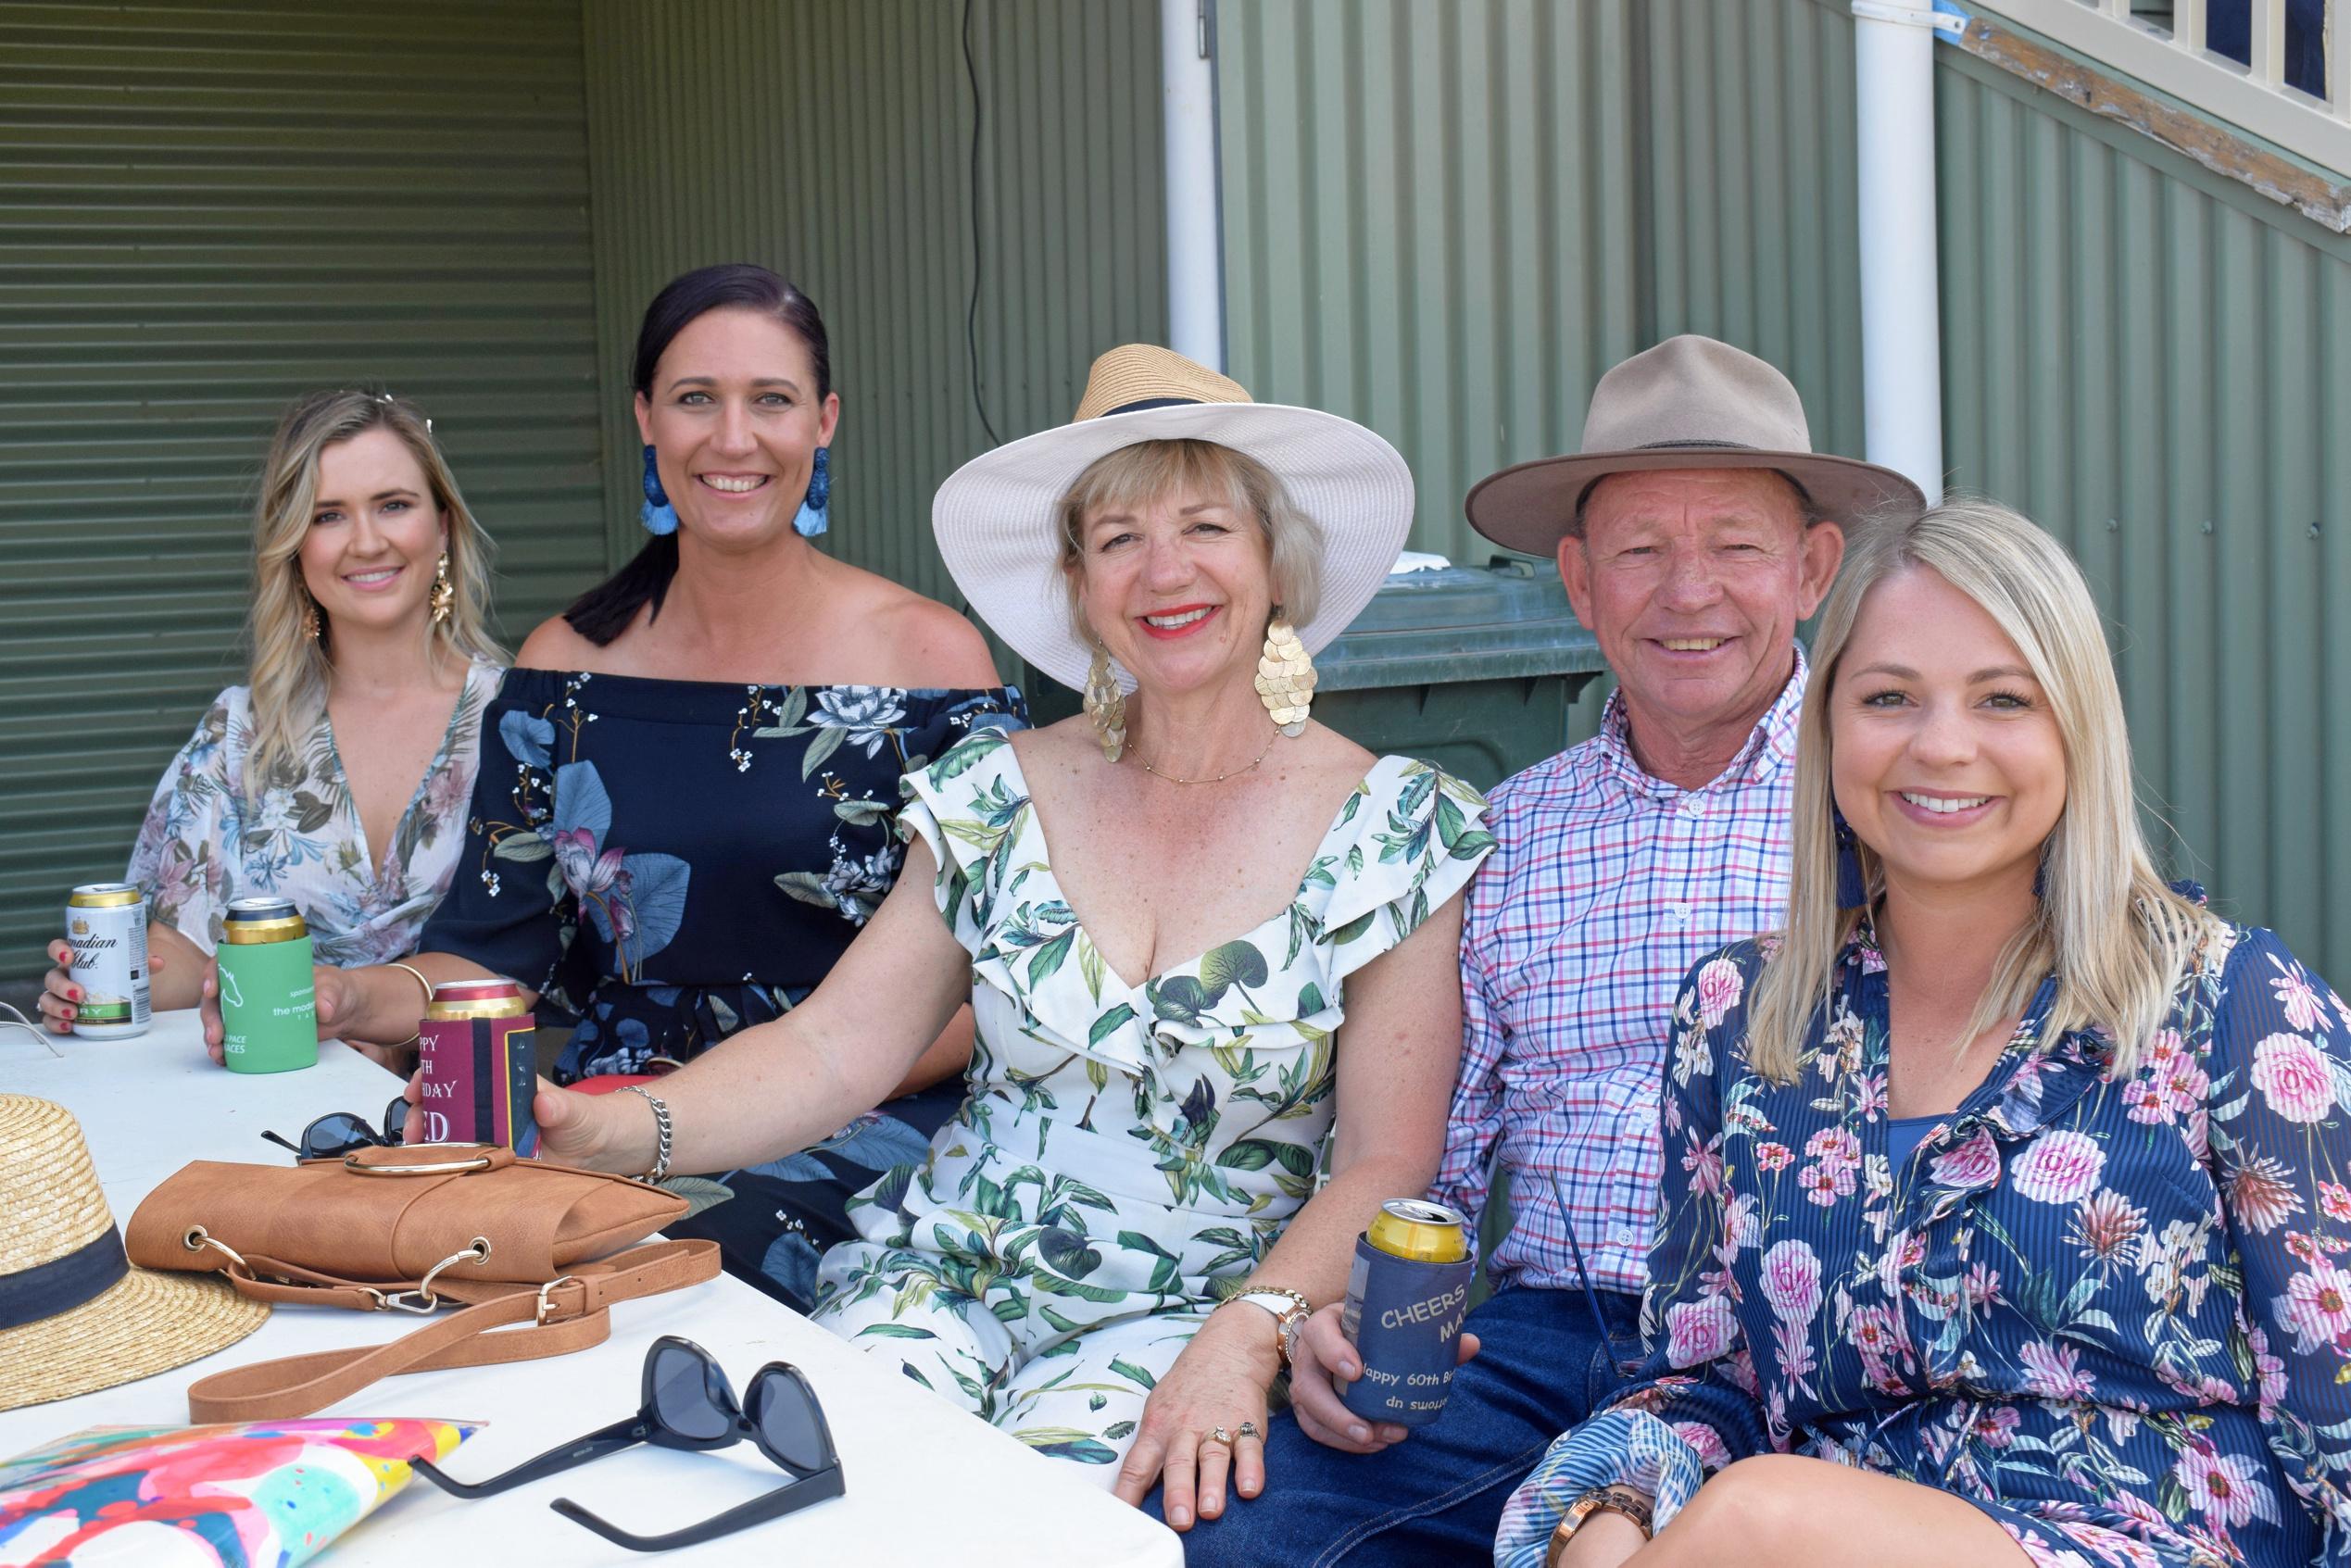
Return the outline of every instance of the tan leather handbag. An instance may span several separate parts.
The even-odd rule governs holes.
[[[710,1280],[720,1271],[717,1244],[702,1240],[632,1246],[687,1212],[685,1199],[628,1178],[515,1157],[506,1147],[421,1145],[372,1148],[291,1167],[195,1161],[154,1189],[133,1214],[124,1238],[131,1261],[145,1269],[220,1273],[244,1296],[270,1302],[428,1313],[446,1303],[463,1310],[388,1345],[286,1358],[206,1376],[188,1389],[192,1422],[287,1419],[313,1412],[395,1373],[504,1363],[584,1349],[610,1336],[610,1304]]]

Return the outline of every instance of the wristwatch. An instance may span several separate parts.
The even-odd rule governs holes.
[[[1312,1310],[1311,1304],[1301,1293],[1279,1287],[1260,1287],[1240,1294],[1231,1299],[1251,1303],[1271,1314],[1276,1320],[1278,1350],[1283,1367],[1292,1365],[1297,1336]]]
[[[1590,1514],[1597,1512],[1614,1512],[1632,1521],[1646,1542],[1653,1535],[1651,1502],[1625,1486],[1612,1486],[1590,1489],[1570,1502],[1550,1538],[1545,1556],[1545,1568],[1556,1568],[1571,1537]]]

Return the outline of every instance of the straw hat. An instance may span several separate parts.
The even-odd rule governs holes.
[[[1376,433],[1339,416],[1299,407],[1256,404],[1238,383],[1164,347],[1128,344],[1097,358],[1072,423],[1033,434],[974,458],[948,478],[934,500],[934,530],[942,558],[974,610],[1002,639],[1036,667],[1074,690],[1084,685],[1094,650],[1070,626],[1061,572],[1060,501],[1082,472],[1099,458],[1145,441],[1191,439],[1212,442],[1254,458],[1279,480],[1292,503],[1321,525],[1324,538],[1320,603],[1313,620],[1295,628],[1309,653],[1334,640],[1368,603],[1394,565],[1413,521],[1414,486],[1402,455]]]
[[[247,1301],[220,1280],[131,1268],[77,1122],[56,1103],[27,1096],[0,1095],[0,1411],[77,1396],[147,1377],[207,1356],[250,1335],[268,1317],[268,1304]]]
[[[1593,390],[1580,453],[1525,462],[1492,474],[1473,487],[1465,501],[1468,520],[1478,533],[1508,547],[1540,555],[1553,554],[1563,538],[1579,531],[1579,508],[1591,485],[1613,472],[1702,469],[1766,469],[1779,471],[1802,487],[1814,512],[1852,531],[1875,512],[1895,505],[1924,506],[1924,496],[1913,481],[1888,468],[1814,451],[1801,398],[1788,379],[1768,362],[1712,338],[1684,333],[1627,359],[1606,371]]]

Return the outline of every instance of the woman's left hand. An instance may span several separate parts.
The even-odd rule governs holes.
[[[1213,1311],[1152,1391],[1114,1487],[1115,1496],[1138,1506],[1156,1479],[1163,1480],[1163,1512],[1171,1528],[1188,1531],[1195,1518],[1219,1518],[1227,1500],[1227,1482],[1241,1498],[1255,1498],[1264,1487],[1264,1433],[1268,1420],[1267,1391],[1280,1368],[1272,1316],[1245,1302]],[[1229,1443],[1219,1442],[1211,1435],[1220,1427],[1232,1436]]]

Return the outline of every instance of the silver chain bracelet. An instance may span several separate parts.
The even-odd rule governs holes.
[[[656,1161],[650,1171],[638,1179],[650,1184],[660,1184],[669,1173],[673,1148],[673,1123],[671,1111],[665,1101],[639,1085],[623,1085],[623,1091],[640,1096],[650,1105],[656,1117],[658,1139]]]

